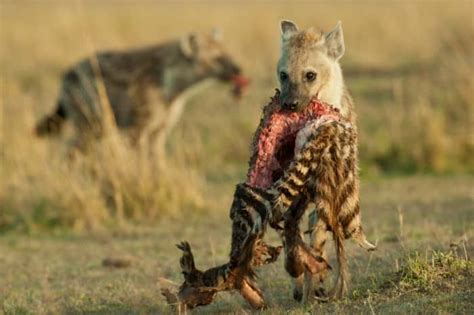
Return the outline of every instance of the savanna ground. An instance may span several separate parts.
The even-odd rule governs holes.
[[[9,313],[168,313],[159,288],[181,282],[178,264],[179,251],[173,245],[182,239],[192,242],[198,265],[204,268],[226,261],[230,237],[228,212],[235,184],[244,179],[250,139],[262,109],[276,86],[274,66],[278,56],[278,19],[291,18],[304,28],[313,25],[329,29],[342,19],[347,49],[342,62],[346,80],[353,93],[359,113],[363,219],[368,238],[380,247],[372,255],[348,244],[352,282],[349,297],[339,302],[301,306],[291,300],[290,285],[281,261],[260,271],[259,278],[271,307],[263,313],[291,312],[296,313],[472,313],[474,309],[473,243],[474,221],[473,39],[473,2],[375,3],[297,4],[203,3],[96,3],[79,2],[0,2],[1,131],[0,145],[0,310]],[[166,170],[157,170],[154,159],[142,160],[124,144],[106,138],[92,155],[67,160],[68,135],[48,141],[31,136],[35,120],[51,110],[56,98],[62,70],[97,49],[120,49],[150,44],[184,34],[190,30],[208,31],[214,26],[221,27],[230,53],[241,63],[253,83],[248,94],[239,104],[229,97],[229,87],[222,86],[200,94],[191,101],[169,144],[169,159]],[[214,304],[197,312],[240,313],[251,311],[239,296],[225,293]],[[131,264],[125,268],[103,267],[103,258],[119,258]],[[276,244],[276,236],[270,232],[270,239]]]

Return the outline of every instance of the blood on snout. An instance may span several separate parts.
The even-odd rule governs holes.
[[[250,83],[250,80],[246,77],[242,75],[236,75],[231,78],[231,80],[233,84],[233,93],[234,97],[239,98],[242,96]]]

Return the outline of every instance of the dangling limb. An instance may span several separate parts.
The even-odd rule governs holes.
[[[262,291],[254,284],[254,268],[276,261],[282,247],[273,247],[264,243],[262,239],[269,216],[269,204],[270,195],[262,190],[253,188],[245,184],[239,184],[236,188],[230,214],[232,222],[232,242],[229,262],[220,266],[209,269],[203,272],[196,269],[189,244],[185,243],[180,244],[179,248],[183,251],[183,256],[180,261],[185,280],[178,293],[179,304],[190,308],[211,303],[218,292],[228,290],[238,290],[248,303],[258,309],[265,307]],[[163,293],[169,302],[177,303],[169,291],[163,289]]]

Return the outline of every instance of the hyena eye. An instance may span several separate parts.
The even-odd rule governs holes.
[[[282,71],[282,72],[279,73],[280,80],[282,81],[282,82],[287,80],[288,78],[288,74]]]
[[[317,76],[318,75],[314,72],[310,71],[306,73],[305,76],[307,80],[308,81],[310,82],[315,80]]]

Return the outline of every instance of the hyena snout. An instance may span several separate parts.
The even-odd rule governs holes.
[[[288,102],[283,102],[282,104],[284,109],[294,111],[292,110],[296,110],[299,104],[299,102],[297,101],[286,101]]]
[[[295,96],[291,93],[285,93],[283,92],[280,97],[280,103],[283,109],[290,110],[294,110],[298,108],[299,102]]]
[[[219,57],[217,61],[219,65],[218,75],[222,80],[226,81],[230,80],[236,76],[237,76],[241,75],[242,71],[240,66],[235,63],[231,58],[227,57]]]
[[[287,85],[289,86],[283,86],[279,101],[283,109],[290,110],[295,111],[293,110],[298,110],[305,104],[306,100],[298,90],[296,84],[291,84],[291,83]]]
[[[232,93],[235,98],[239,99],[243,95],[249,84],[250,80],[242,74],[242,71],[240,66],[236,64],[233,60],[226,56],[222,56],[217,59],[218,65],[219,65],[216,71],[216,76],[224,82],[231,82],[233,85]]]

